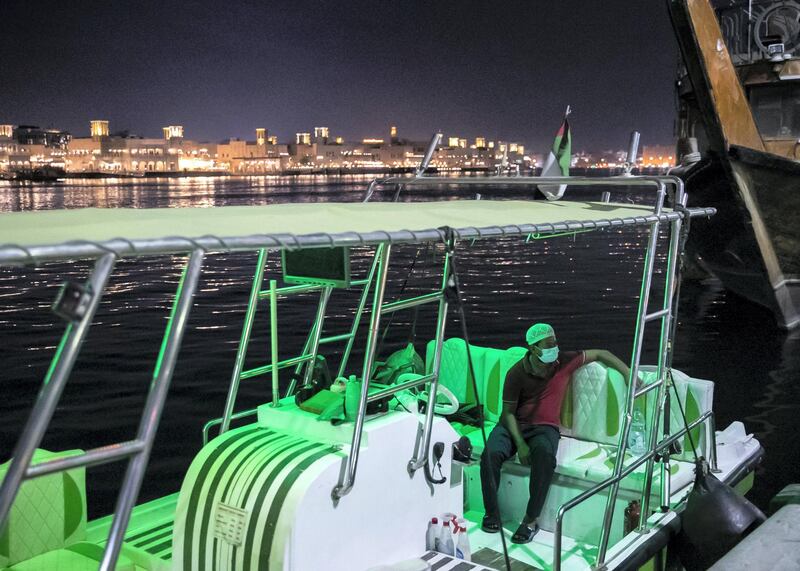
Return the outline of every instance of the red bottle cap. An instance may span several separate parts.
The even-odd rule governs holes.
[[[434,517],[433,517],[431,521],[432,524],[438,524],[438,518]]]

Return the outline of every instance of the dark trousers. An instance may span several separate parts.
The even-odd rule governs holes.
[[[531,467],[529,497],[526,513],[529,521],[532,521],[540,515],[556,466],[556,456],[560,435],[559,431],[554,427],[549,425],[520,426],[522,435],[530,449]],[[486,515],[499,517],[497,494],[502,464],[516,454],[517,448],[508,430],[498,423],[488,438],[486,447],[482,455],[480,469],[482,491]]]

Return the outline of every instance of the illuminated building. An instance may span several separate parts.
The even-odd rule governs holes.
[[[164,139],[168,141],[174,139],[183,139],[183,126],[169,126],[163,128]]]
[[[98,139],[102,137],[109,137],[109,122],[106,120],[91,120],[90,123],[90,133],[92,138]]]
[[[671,146],[659,145],[648,145],[642,147],[640,161],[640,165],[646,167],[666,167],[675,166],[675,154],[674,150]]]
[[[329,136],[329,127],[314,127],[314,142],[323,143],[327,143]]]
[[[8,125],[4,125],[5,131],[11,130],[9,137],[14,139],[19,145],[39,145],[50,148],[65,149],[72,136],[68,132],[55,129],[47,129],[36,126],[28,125],[19,125],[15,127]]]
[[[413,169],[417,167],[428,146],[428,141],[410,141],[399,138],[396,125],[389,126],[389,139],[368,137],[354,143],[346,143],[342,137],[331,138],[328,127],[315,127],[311,133],[296,133],[295,142],[282,145],[262,127],[254,129],[255,141],[232,139],[216,144],[184,140],[184,127],[179,125],[162,127],[162,138],[147,138],[131,135],[126,131],[110,134],[108,121],[92,120],[89,135],[69,140],[69,134],[59,131],[0,124],[0,169],[23,168],[47,164],[63,164],[68,172],[102,173],[112,175],[195,172],[224,172],[243,175],[276,174],[286,171],[320,171],[330,169],[354,170]],[[533,159],[524,155],[523,144],[487,141],[485,137],[477,137],[473,146],[463,137],[448,137],[449,146],[441,145],[433,156],[431,166],[445,171],[470,170],[493,170],[503,158],[513,165],[531,165]],[[42,143],[20,145],[15,139],[19,129],[27,138],[26,143]],[[59,135],[67,135],[68,144],[57,147]]]

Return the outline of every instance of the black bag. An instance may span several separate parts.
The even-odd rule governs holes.
[[[332,378],[325,357],[321,355],[317,355],[313,366],[313,370],[309,384],[299,387],[296,392],[295,397],[295,401],[298,406],[303,402],[321,391],[330,387],[332,383]],[[302,379],[301,375],[298,380]]]
[[[696,462],[694,487],[689,496],[686,507],[682,515],[682,529],[676,539],[677,554],[687,571],[706,570],[767,518],[756,506],[711,474],[706,460],[701,457]]]

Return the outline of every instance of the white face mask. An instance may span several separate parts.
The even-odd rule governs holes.
[[[550,348],[540,348],[541,354],[538,358],[542,363],[549,364],[554,362],[558,359],[559,351],[558,346]]]

